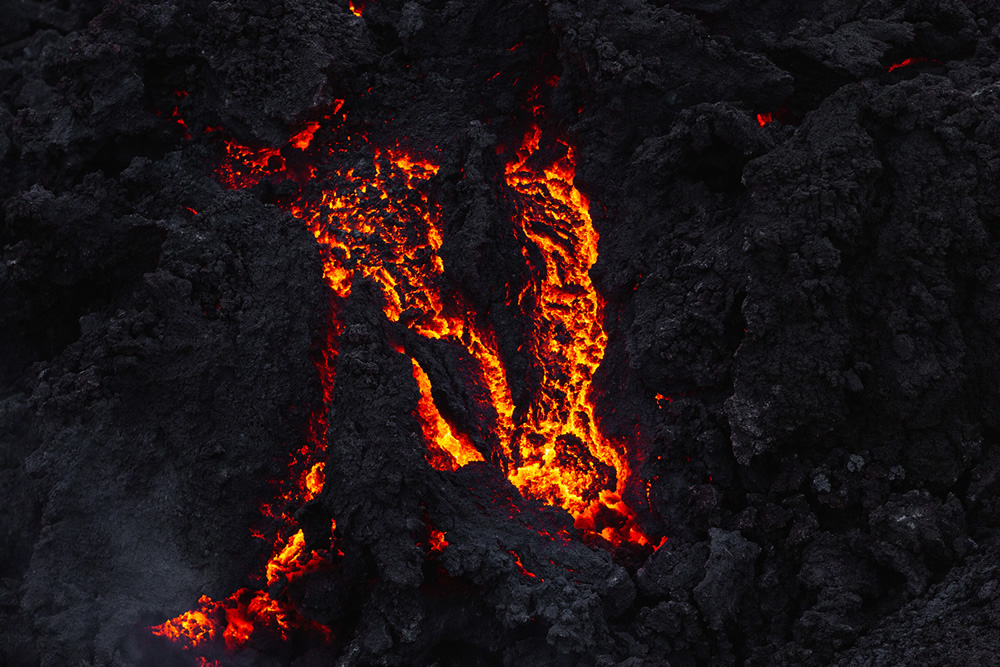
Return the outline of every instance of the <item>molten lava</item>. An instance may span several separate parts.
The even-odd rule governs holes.
[[[513,551],[508,552],[514,557],[514,563],[520,573],[524,576],[531,578],[538,578],[536,574],[526,569],[523,564],[520,555]]]
[[[349,0],[349,3],[348,3],[350,11],[356,16],[361,17],[366,4],[367,4],[366,0]]]
[[[520,300],[531,322],[530,348],[540,379],[522,423],[518,425],[512,450],[517,453],[509,479],[525,494],[564,507],[575,517],[578,529],[597,532],[614,543],[624,540],[645,544],[645,538],[635,525],[635,515],[620,499],[629,471],[625,456],[602,436],[595,420],[592,393],[593,376],[602,360],[608,338],[603,327],[603,304],[588,274],[597,259],[598,234],[589,214],[589,202],[574,185],[575,169],[574,150],[561,141],[562,155],[547,163],[535,164],[534,155],[539,149],[542,132],[537,126],[530,130],[515,158],[505,168],[507,186],[517,195],[520,230],[542,255],[542,266],[534,266],[529,251],[523,251],[534,280]]]
[[[207,609],[211,612],[216,604],[206,596],[202,596],[199,600],[199,609],[183,613],[177,617],[153,629],[153,633],[170,639],[186,648],[192,648],[206,641],[214,639],[218,632],[216,623],[210,621],[208,616],[203,609]]]
[[[327,430],[327,416],[332,395],[335,375],[336,343],[341,327],[335,316],[327,328],[325,344],[315,360],[323,395],[323,403],[311,409],[305,444],[289,453],[287,477],[279,482],[275,500],[261,505],[264,524],[279,527],[271,539],[272,555],[264,567],[263,578],[265,584],[287,584],[331,563],[336,554],[312,550],[304,557],[304,534],[293,515],[301,505],[315,497],[323,487]],[[330,629],[301,615],[292,603],[271,599],[269,590],[242,588],[223,600],[215,601],[206,596],[200,597],[197,608],[151,628],[152,634],[165,637],[185,649],[195,648],[219,651],[212,644],[221,640],[226,650],[232,652],[242,649],[256,636],[278,638],[286,642],[293,636],[301,640],[329,642],[332,636]],[[216,661],[199,656],[198,665],[216,665]],[[255,529],[251,532],[260,539],[268,540],[264,529]],[[337,526],[331,525],[331,536]]]
[[[624,451],[602,435],[595,417],[592,383],[608,340],[603,327],[604,305],[588,275],[597,258],[598,234],[591,219],[588,200],[575,186],[574,149],[561,139],[542,147],[543,131],[534,125],[506,166],[503,182],[517,210],[516,231],[524,243],[525,270],[531,277],[517,302],[528,323],[528,339],[522,347],[532,359],[531,402],[516,411],[494,333],[447,278],[440,252],[443,241],[441,211],[429,193],[440,168],[429,156],[421,156],[400,146],[375,147],[361,134],[348,134],[341,125],[340,101],[323,122],[308,122],[283,149],[255,148],[228,141],[216,176],[231,189],[288,181],[281,191],[293,193],[277,203],[303,221],[315,237],[323,260],[323,275],[331,291],[331,318],[325,343],[316,360],[325,401],[313,407],[305,444],[289,453],[289,472],[272,501],[261,506],[265,519],[270,519],[272,554],[256,581],[268,590],[242,589],[220,602],[203,597],[196,608],[152,629],[189,650],[223,640],[228,651],[243,647],[256,636],[305,636],[330,640],[330,630],[299,614],[294,605],[281,599],[283,587],[334,562],[334,550],[310,550],[294,516],[298,509],[323,491],[328,408],[333,396],[337,342],[342,326],[337,315],[358,276],[373,280],[384,296],[384,316],[426,338],[438,339],[463,349],[477,367],[465,381],[480,383],[495,412],[480,416],[479,436],[494,440],[507,464],[509,480],[525,495],[567,509],[580,531],[618,543],[648,544],[622,497],[630,472]],[[449,471],[485,459],[476,442],[443,417],[434,400],[430,379],[416,359],[401,347],[396,350],[410,357],[419,397],[415,412],[427,446],[426,460],[436,470]],[[435,553],[448,545],[443,532],[432,531],[429,548]],[[533,579],[517,554],[513,554],[520,572]],[[263,538],[267,529],[253,532]]]
[[[413,358],[413,377],[417,382],[420,393],[417,413],[428,448],[427,461],[437,470],[453,471],[471,462],[484,460],[482,455],[464,434],[454,432],[451,426],[440,414],[432,398],[430,380],[417,361]]]
[[[431,529],[428,542],[429,551],[432,553],[439,553],[450,544],[446,539],[446,533],[435,529]]]
[[[267,634],[288,641],[295,635],[310,634],[321,641],[329,641],[331,637],[329,629],[300,615],[291,604],[270,599],[266,592],[242,589],[224,600],[216,602],[203,595],[199,601],[197,609],[183,614],[153,629],[154,634],[166,637],[186,649],[194,648],[221,637],[227,650],[231,652],[236,651],[247,645],[255,634]]]

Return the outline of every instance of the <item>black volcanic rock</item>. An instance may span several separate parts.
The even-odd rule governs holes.
[[[92,655],[105,664],[121,651],[121,640],[137,622],[168,607],[179,612],[202,593],[224,594],[239,585],[242,573],[261,554],[246,528],[255,519],[257,499],[267,492],[267,480],[282,471],[275,463],[282,439],[296,440],[305,414],[294,408],[317,383],[307,352],[322,315],[305,305],[324,296],[315,278],[317,262],[307,251],[298,262],[294,248],[308,249],[310,236],[295,222],[240,193],[225,193],[203,177],[184,176],[193,168],[173,155],[158,166],[137,159],[117,182],[92,174],[79,186],[59,196],[39,187],[8,200],[6,229],[19,240],[8,248],[5,290],[45,310],[28,312],[31,328],[5,327],[8,349],[24,351],[12,360],[34,363],[21,370],[19,388],[6,398],[13,458],[6,467],[8,493],[26,506],[5,515],[6,532],[19,537],[4,549],[5,573],[21,578],[16,617],[31,621],[6,637],[8,657],[29,665],[36,650],[43,664],[76,663]],[[194,217],[178,202],[188,200],[202,208]],[[143,190],[142,198],[129,197],[131,187]],[[29,638],[44,636],[44,648]]]
[[[275,590],[336,634],[328,647],[266,642],[231,659],[233,664],[650,665],[991,664],[997,647],[1000,366],[1000,10],[991,2],[948,0],[790,2],[729,0],[530,2],[395,0],[329,2],[38,1],[6,3],[0,28],[0,456],[0,663],[15,665],[193,664],[193,656],[150,638],[148,627],[243,587],[270,554],[249,530],[324,396],[314,363],[330,326],[330,302],[315,244],[301,222],[273,205],[319,184],[265,183],[245,191],[225,191],[213,173],[226,139],[274,147],[345,101],[347,131],[381,144],[435,149],[441,168],[428,187],[442,210],[444,281],[495,331],[516,405],[527,403],[531,369],[517,296],[529,280],[503,168],[530,122],[576,146],[578,187],[589,197],[601,255],[591,275],[604,301],[608,346],[595,379],[596,412],[605,435],[630,441],[628,501],[653,544],[619,549],[576,530],[568,513],[520,496],[505,476],[483,391],[466,381],[474,360],[442,341],[429,341],[384,318],[379,290],[359,279],[342,315],[324,490],[297,513],[311,547],[334,544],[343,553],[329,568]],[[428,467],[416,409],[419,393],[401,345],[428,371],[439,407],[487,459],[448,473]],[[449,546],[437,554],[428,547],[430,530],[444,531]]]

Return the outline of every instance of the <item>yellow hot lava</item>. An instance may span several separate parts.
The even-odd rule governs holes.
[[[505,166],[506,184],[518,195],[519,225],[525,237],[539,250],[544,266],[533,266],[528,251],[524,251],[535,280],[530,286],[532,294],[530,349],[540,379],[524,418],[515,435],[514,449],[520,458],[508,477],[527,495],[563,506],[575,517],[577,528],[598,533],[615,543],[625,540],[641,543],[647,541],[635,525],[635,515],[620,499],[629,471],[626,459],[599,431],[592,402],[593,376],[602,360],[608,339],[603,327],[603,304],[588,273],[597,260],[599,236],[590,217],[588,199],[574,186],[575,160],[573,148],[562,141],[563,155],[539,166],[532,159],[539,147],[542,131],[537,125],[528,132],[517,155]],[[615,517],[610,525],[599,525],[610,515]]]
[[[431,384],[428,376],[416,360],[412,358],[413,376],[417,383],[420,394],[417,413],[425,438],[429,445],[428,462],[437,470],[455,470],[471,462],[484,460],[482,455],[464,434],[455,432],[449,423],[442,417],[433,400],[431,393]]]

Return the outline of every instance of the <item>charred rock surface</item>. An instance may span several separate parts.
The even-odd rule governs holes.
[[[790,2],[723,0],[541,2],[468,0],[217,2],[12,2],[0,32],[0,487],[5,490],[0,522],[0,662],[13,665],[196,664],[197,654],[150,634],[149,628],[244,587],[270,556],[251,528],[320,411],[328,421],[323,489],[294,510],[306,549],[333,553],[321,569],[261,589],[331,632],[327,641],[260,641],[202,664],[654,665],[989,664],[997,652],[1000,459],[1000,13],[991,2],[948,0]],[[405,316],[386,319],[383,295],[370,278],[358,278],[334,315],[315,239],[284,205],[313,186],[272,178],[242,190],[224,189],[215,172],[227,140],[275,150],[275,160],[294,160],[288,137],[343,107],[345,133],[437,151],[426,195],[441,211],[443,278],[494,332],[516,411],[529,403],[540,373],[523,344],[529,333],[519,296],[530,286],[533,251],[511,222],[521,204],[504,184],[504,167],[532,122],[542,129],[538,163],[559,158],[557,136],[575,146],[577,186],[589,200],[600,255],[589,274],[602,299],[607,345],[593,381],[594,411],[603,434],[626,444],[632,474],[622,493],[650,544],[616,544],[579,528],[565,510],[521,495],[510,481],[488,394],[468,379],[476,362],[463,348],[413,333]],[[426,371],[438,410],[482,458],[449,471],[429,466],[418,412],[422,390],[402,347]],[[328,350],[332,317],[339,321],[333,400],[316,366]],[[343,157],[363,173],[362,153]]]

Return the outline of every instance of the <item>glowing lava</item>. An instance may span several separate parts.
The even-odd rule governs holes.
[[[886,68],[887,72],[892,72],[898,69],[918,64],[927,63],[942,64],[942,61],[921,56],[907,58],[900,62],[891,65]]]
[[[622,502],[620,494],[630,472],[624,455],[601,435],[595,420],[592,396],[594,375],[603,358],[607,337],[603,327],[603,304],[588,274],[596,261],[599,236],[590,217],[588,199],[574,186],[575,164],[573,148],[561,140],[562,155],[548,163],[534,164],[543,131],[536,126],[527,134],[515,158],[505,168],[507,185],[517,194],[520,230],[542,255],[542,266],[534,266],[529,251],[523,250],[534,280],[520,300],[531,321],[530,348],[540,378],[523,420],[515,434],[516,459],[509,478],[525,494],[564,507],[575,517],[578,529],[598,532],[615,544],[624,540],[645,544],[645,538],[635,526],[635,514]]]
[[[434,469],[453,471],[471,462],[484,460],[482,455],[464,434],[454,432],[451,426],[440,414],[432,398],[430,380],[417,361],[413,359],[413,376],[417,382],[420,393],[417,413],[429,449],[427,459]]]
[[[221,637],[227,651],[236,651],[245,646],[255,634],[266,634],[279,637],[284,641],[290,640],[293,634],[310,633],[324,641],[330,641],[331,631],[314,621],[301,617],[292,605],[270,599],[266,592],[243,589],[224,600],[216,602],[204,595],[199,601],[197,609],[185,613],[153,629],[154,634],[166,637],[186,649],[198,647]]]
[[[334,166],[324,179],[333,185],[314,197],[300,197],[289,203],[287,209],[304,221],[319,243],[324,262],[324,276],[333,293],[341,300],[349,296],[355,275],[367,276],[379,285],[385,300],[384,313],[392,322],[402,321],[423,337],[446,340],[462,347],[480,366],[480,378],[498,415],[496,428],[505,447],[509,442],[514,408],[493,333],[477,323],[478,318],[463,296],[448,285],[439,251],[442,241],[440,210],[430,202],[425,185],[439,170],[438,166],[399,147],[380,149],[371,147],[363,137],[354,137],[329,150],[331,154],[369,152],[371,163],[364,176],[354,167]],[[465,434],[456,433],[440,415],[430,396],[430,381],[414,360],[414,375],[422,395],[417,413],[429,442],[428,461],[437,469],[450,470],[483,457]],[[229,159],[220,166],[219,177],[232,187],[250,187],[271,174],[286,172],[285,160],[275,148],[253,149],[230,142],[226,144]],[[303,167],[298,177],[305,183],[315,175],[315,166]]]
[[[349,0],[349,8],[352,13],[357,16],[361,18],[365,5],[368,3],[364,0]]]
[[[622,451],[602,436],[595,420],[591,393],[594,374],[602,360],[607,340],[603,327],[603,304],[588,274],[597,258],[598,235],[590,218],[588,201],[575,186],[575,151],[563,140],[549,161],[538,161],[542,131],[534,125],[505,169],[505,182],[519,210],[518,229],[537,254],[523,248],[524,257],[542,256],[539,266],[528,258],[526,270],[533,278],[518,300],[530,322],[529,349],[536,377],[532,402],[516,416],[504,367],[491,329],[482,323],[463,296],[448,283],[439,251],[443,241],[440,209],[429,199],[427,186],[440,170],[435,163],[399,146],[380,150],[358,135],[309,151],[299,166],[285,164],[288,154],[273,148],[251,148],[227,141],[227,160],[219,167],[220,180],[234,188],[250,187],[267,178],[292,178],[306,193],[320,163],[328,165],[321,191],[295,197],[283,205],[306,224],[320,244],[326,281],[338,299],[349,296],[355,275],[363,275],[378,283],[385,298],[384,315],[427,338],[443,339],[463,348],[480,365],[478,381],[486,389],[495,413],[481,431],[494,433],[507,461],[510,479],[524,494],[568,509],[581,530],[596,533],[617,544],[623,541],[646,543],[621,495],[630,472]],[[470,438],[454,429],[440,414],[430,393],[430,380],[415,359],[412,368],[421,395],[417,412],[428,446],[427,461],[438,470],[450,470],[484,458]],[[319,128],[312,122],[290,140],[302,152],[314,145]],[[370,166],[360,168],[357,155],[369,154]]]
[[[531,578],[537,578],[537,575],[531,572],[525,568],[521,560],[521,557],[514,551],[508,552],[514,557],[514,561],[515,565],[519,571],[524,576]]]
[[[428,542],[429,550],[432,553],[438,553],[444,550],[449,544],[446,538],[446,533],[435,529],[431,529]]]
[[[325,344],[318,354],[316,365],[323,393],[323,403],[311,409],[305,444],[288,454],[288,477],[281,481],[274,501],[261,505],[264,524],[278,527],[272,539],[272,554],[264,567],[263,578],[269,590],[240,589],[219,602],[202,595],[196,608],[150,629],[153,634],[167,638],[183,648],[218,652],[220,640],[229,653],[244,649],[255,637],[288,640],[329,642],[333,634],[328,628],[300,614],[293,604],[271,598],[271,592],[331,563],[336,555],[325,550],[304,552],[305,538],[294,517],[295,510],[318,494],[323,487],[328,413],[335,376],[336,343],[340,326],[335,314],[327,329]],[[222,664],[199,656],[198,665]],[[262,528],[251,531],[259,539],[267,539]],[[331,524],[331,535],[337,526]]]
[[[426,460],[436,470],[449,471],[484,459],[482,439],[494,444],[507,462],[508,478],[525,495],[567,509],[579,530],[618,543],[648,544],[621,496],[630,473],[624,451],[603,436],[595,419],[592,379],[603,358],[607,337],[602,324],[604,305],[588,275],[597,258],[598,234],[590,217],[588,200],[575,186],[574,150],[564,140],[542,147],[543,131],[533,126],[505,169],[504,184],[519,213],[515,223],[531,278],[517,302],[528,321],[528,337],[523,346],[531,359],[530,404],[515,409],[494,333],[446,277],[440,251],[443,242],[441,212],[430,194],[439,166],[401,146],[375,147],[361,134],[349,135],[341,126],[340,101],[323,122],[308,122],[283,149],[248,147],[229,140],[216,176],[230,188],[249,188],[266,181],[289,193],[277,204],[301,219],[317,240],[331,297],[331,321],[316,363],[323,392],[323,405],[313,406],[305,444],[290,453],[287,478],[262,511],[273,532],[271,556],[254,580],[261,590],[245,588],[218,602],[202,596],[197,608],[151,629],[187,649],[223,644],[230,652],[243,648],[257,636],[304,637],[329,641],[331,630],[301,615],[283,596],[283,587],[334,562],[335,550],[310,550],[294,516],[298,509],[323,491],[328,408],[333,397],[337,343],[342,327],[337,315],[359,275],[370,279],[382,290],[385,317],[426,338],[438,339],[462,348],[476,368],[467,379],[484,389],[494,411],[479,416],[478,434],[463,434],[443,417],[433,399],[430,378],[415,358],[410,361],[420,397],[415,412],[427,445]],[[433,531],[429,548],[437,552],[447,545],[443,532]],[[535,578],[513,553],[518,569],[528,578]]]

